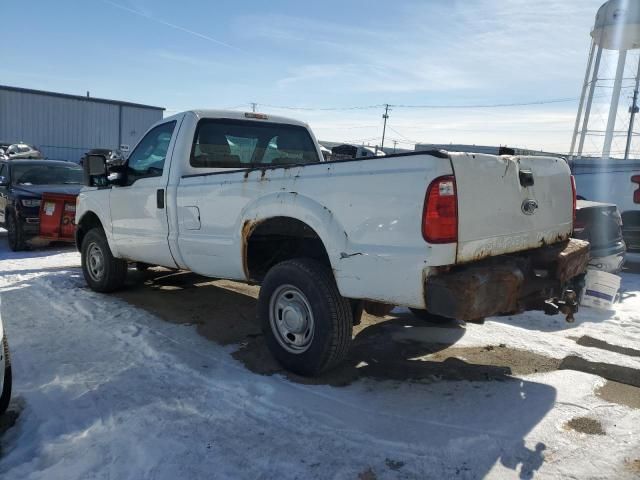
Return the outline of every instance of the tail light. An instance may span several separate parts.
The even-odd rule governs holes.
[[[422,227],[423,238],[429,243],[436,244],[453,243],[457,242],[458,236],[458,222],[457,199],[456,185],[454,176],[444,176],[436,179],[431,183],[427,191],[424,205]]]
[[[635,204],[640,204],[640,175],[635,175],[631,177],[631,181],[634,183],[638,184],[638,188],[634,191],[633,200]]]
[[[572,174],[571,177],[571,181],[572,195],[572,199],[573,223],[575,227],[576,222],[577,200],[577,191],[576,187],[575,178]]]

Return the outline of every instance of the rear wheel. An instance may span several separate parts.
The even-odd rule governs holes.
[[[427,321],[432,323],[443,324],[454,322],[455,320],[450,318],[438,315],[433,314],[424,309],[409,308],[413,315],[418,318],[422,320]]]
[[[269,270],[263,282],[258,301],[258,315],[269,348],[275,358],[288,370],[306,376],[317,375],[338,365],[347,355],[351,342],[353,319],[350,301],[340,295],[330,269],[315,260],[307,259],[295,259],[282,262]]]
[[[5,370],[3,373],[4,377],[3,388],[0,397],[0,415],[5,413],[9,406],[12,389],[12,371],[9,350],[7,337],[5,332],[2,343],[2,354],[5,358]]]
[[[24,250],[26,246],[22,226],[16,216],[14,212],[8,212],[6,216],[6,222],[7,236],[9,247],[12,251],[19,251]]]
[[[82,268],[85,280],[91,289],[98,292],[105,293],[115,291],[123,286],[126,278],[128,265],[126,261],[114,257],[109,247],[104,231],[100,228],[94,228],[87,233],[82,242],[81,252]]]

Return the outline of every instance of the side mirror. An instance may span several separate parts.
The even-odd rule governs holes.
[[[0,176],[0,187],[4,187],[9,186],[9,182],[8,178],[4,176]]]
[[[126,176],[127,168],[126,164],[122,164],[118,165],[107,165],[108,183],[112,185],[125,186],[127,181]]]
[[[90,155],[83,158],[84,178],[84,184],[88,186],[99,187],[103,187],[107,186],[107,175],[106,162],[104,156],[94,155]]]

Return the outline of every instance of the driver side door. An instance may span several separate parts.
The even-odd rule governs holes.
[[[175,143],[176,121],[171,121],[159,125],[150,130],[134,149],[126,163],[125,185],[113,187],[110,193],[110,207],[113,238],[120,257],[153,265],[175,267],[175,262],[171,254],[168,242],[168,223],[166,205],[166,186],[168,182],[169,166],[166,160]]]

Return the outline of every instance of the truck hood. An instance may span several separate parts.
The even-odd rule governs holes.
[[[570,237],[573,226],[573,198],[569,167],[562,158],[535,156],[501,156],[461,153],[450,153],[457,186],[459,220],[457,263],[464,263],[484,258],[537,248],[562,241]]]
[[[22,185],[14,186],[13,189],[16,194],[34,197],[41,197],[43,193],[57,193],[61,194],[78,195],[83,186],[83,185],[74,184],[72,185]]]

